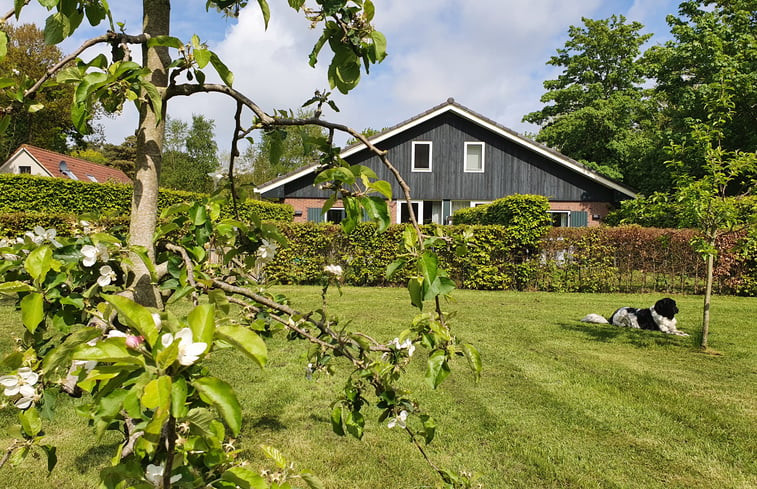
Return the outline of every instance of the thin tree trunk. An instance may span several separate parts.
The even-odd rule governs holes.
[[[146,248],[150,257],[154,260],[154,252],[152,240],[156,224],[159,181],[165,124],[165,116],[158,120],[154,108],[147,103],[143,103],[140,113],[139,126],[137,134],[137,154],[129,238],[130,245],[138,245]],[[143,32],[152,36],[169,35],[170,15],[170,0],[143,0]],[[159,307],[162,301],[158,292],[151,282],[149,272],[138,257],[132,256],[134,275],[131,279],[130,286],[134,287],[135,300],[144,305]],[[152,74],[150,80],[162,94],[168,83],[168,75],[167,66],[171,63],[167,47],[148,47],[144,45],[142,50],[143,54],[143,65],[149,68]],[[165,114],[165,102],[160,113]]]
[[[701,348],[706,350],[708,346],[708,337],[710,318],[710,309],[712,290],[713,279],[714,257],[713,253],[707,256],[707,270],[706,287],[705,291],[703,312]]]

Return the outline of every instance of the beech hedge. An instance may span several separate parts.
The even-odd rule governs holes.
[[[627,226],[615,228],[553,228],[533,247],[531,241],[503,226],[439,226],[443,235],[452,238],[471,233],[466,255],[456,254],[454,239],[437,251],[443,266],[460,288],[502,290],[508,289],[571,292],[639,292],[702,293],[705,281],[705,261],[691,249],[690,242],[697,232],[693,230],[662,229]],[[267,280],[287,284],[319,284],[325,265],[337,264],[343,266],[345,283],[352,285],[397,286],[406,284],[410,271],[400,271],[390,279],[385,276],[386,267],[397,258],[405,225],[392,225],[384,234],[377,234],[375,226],[367,223],[359,225],[353,234],[345,235],[339,226],[310,223],[285,223],[280,227],[289,240],[289,247],[281,250],[266,269]],[[740,232],[723,236],[717,243],[719,252],[714,274],[716,293],[757,296],[757,233]],[[426,234],[433,234],[434,229],[426,227]]]
[[[29,212],[55,214],[95,214],[115,216],[129,216],[131,207],[132,186],[127,184],[83,182],[74,180],[27,175],[7,174],[0,174],[0,213]],[[256,212],[263,220],[293,221],[293,210],[291,206],[260,201],[247,200],[238,204],[241,219]],[[178,203],[197,201],[203,194],[166,189],[161,189],[158,198],[158,206],[161,210]],[[230,214],[232,209],[227,208],[223,210]]]

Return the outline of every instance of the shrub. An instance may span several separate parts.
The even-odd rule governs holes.
[[[26,175],[0,174],[0,213],[27,212],[59,214],[89,214],[94,213],[121,216],[130,215],[132,187],[126,184],[85,182],[66,179]],[[293,217],[293,210],[291,206],[251,200],[247,200],[238,204],[241,219],[247,220],[255,213],[265,220],[291,221]],[[161,210],[182,202],[194,202],[201,198],[202,194],[166,189],[161,189],[158,199],[158,205]],[[232,214],[231,208],[226,206],[223,214]]]

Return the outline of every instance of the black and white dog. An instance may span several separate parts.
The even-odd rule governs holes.
[[[660,331],[664,333],[682,336],[687,336],[689,335],[676,329],[676,323],[675,314],[679,312],[675,301],[669,298],[665,298],[656,302],[653,307],[646,309],[639,309],[631,307],[623,307],[616,310],[611,316],[609,321],[602,316],[597,314],[590,314],[580,320],[584,322],[602,324],[612,324],[617,326]]]

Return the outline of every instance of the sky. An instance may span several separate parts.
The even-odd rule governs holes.
[[[334,99],[341,112],[324,112],[324,118],[359,130],[391,127],[451,98],[459,103],[511,129],[523,133],[538,133],[538,127],[521,121],[525,114],[542,108],[543,81],[557,77],[559,69],[545,64],[567,40],[568,27],[582,24],[581,18],[604,19],[615,13],[645,25],[644,33],[653,33],[651,44],[663,43],[671,37],[665,15],[677,13],[678,0],[418,0],[373,0],[377,9],[373,25],[388,38],[388,57],[362,78],[358,87],[345,96],[335,91]],[[292,10],[284,0],[269,0],[271,15],[267,31],[255,0],[235,19],[226,19],[215,11],[205,12],[206,0],[173,0],[171,34],[187,42],[196,32],[235,74],[234,87],[266,110],[298,108],[318,90],[328,89],[326,70],[330,60],[327,46],[315,68],[308,66],[308,56],[320,32],[311,28],[303,15]],[[215,121],[217,143],[221,152],[229,150],[235,105],[220,94],[174,98],[168,106],[169,117],[190,121],[194,113]],[[115,22],[125,22],[126,33],[137,34],[141,27],[141,2],[134,0],[109,1]],[[129,105],[119,117],[102,120],[108,142],[118,144],[136,128],[136,111]],[[48,12],[35,1],[22,13],[20,22],[33,22],[43,27]],[[65,55],[86,39],[101,34],[103,30],[82,29],[60,46]],[[13,1],[0,0],[1,12],[9,11]],[[343,144],[348,136],[337,137],[337,143]],[[216,81],[209,72],[207,81]]]

